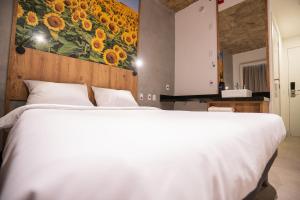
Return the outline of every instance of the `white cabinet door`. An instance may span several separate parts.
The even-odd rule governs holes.
[[[218,92],[217,73],[217,18],[216,0],[201,0],[180,11],[175,14],[175,95],[188,95],[211,94],[215,94]]]

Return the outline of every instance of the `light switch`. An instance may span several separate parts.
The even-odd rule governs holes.
[[[152,96],[152,101],[156,101],[156,95],[154,93]]]

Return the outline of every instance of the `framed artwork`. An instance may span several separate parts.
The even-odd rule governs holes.
[[[139,20],[139,0],[29,0],[19,0],[17,6],[16,43],[16,45],[22,45],[26,47],[70,57],[124,68],[130,68],[137,55],[138,32]]]

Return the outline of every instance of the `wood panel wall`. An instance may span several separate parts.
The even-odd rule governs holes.
[[[89,86],[103,87],[108,88],[130,90],[135,97],[137,96],[137,76],[133,76],[132,71],[97,63],[77,59],[73,58],[27,48],[25,54],[21,55],[15,52],[16,14],[17,4],[15,1],[15,9],[12,28],[10,55],[6,88],[6,95],[5,108],[6,112],[11,111],[11,101],[23,101],[27,100],[28,92],[22,80],[38,80],[54,82],[75,83],[83,83]],[[89,97],[92,97],[91,92]]]

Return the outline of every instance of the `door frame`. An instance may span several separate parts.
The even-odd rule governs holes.
[[[282,98],[281,100],[281,90],[280,85],[281,75],[280,70],[282,57],[281,59],[281,53],[282,49],[281,44],[281,35],[275,17],[274,17],[271,12],[270,29],[270,36],[269,49],[270,49],[269,53],[270,73],[270,93],[271,101],[270,105],[271,109],[271,112],[280,115],[281,115],[282,112],[281,107]],[[275,77],[275,67],[274,56],[275,58],[274,51],[274,50],[275,44],[279,52],[276,52],[277,56],[277,58],[276,62],[278,62],[278,69],[276,70],[278,74],[278,77]],[[276,33],[276,45],[275,42],[274,44],[275,40],[273,33]],[[275,98],[279,101],[277,106],[274,104],[276,103]],[[276,108],[274,107],[278,107],[278,111],[274,109]]]

